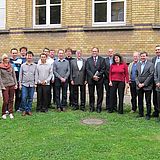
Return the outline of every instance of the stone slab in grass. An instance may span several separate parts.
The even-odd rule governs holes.
[[[101,124],[105,123],[105,121],[101,119],[93,118],[87,118],[89,119],[85,119],[81,120],[81,123],[89,125],[103,125]]]

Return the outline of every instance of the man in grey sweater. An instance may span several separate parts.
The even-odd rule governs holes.
[[[67,105],[67,90],[68,78],[70,74],[70,68],[68,60],[64,59],[64,51],[63,49],[59,49],[58,52],[58,59],[55,60],[53,66],[53,70],[55,77],[55,81],[56,97],[56,101],[57,109],[60,113],[60,111],[65,111],[65,109]],[[62,99],[61,101],[60,95],[60,91],[62,88]]]
[[[48,110],[49,98],[49,94],[48,94],[50,90],[50,81],[53,77],[52,65],[46,62],[47,56],[45,53],[42,53],[40,56],[41,59],[39,64],[37,64],[36,75],[35,81],[37,85],[37,106],[36,111],[39,112],[39,111],[43,112],[47,112]]]

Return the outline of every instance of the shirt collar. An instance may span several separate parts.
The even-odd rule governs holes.
[[[33,62],[31,63],[26,62],[26,65],[33,65]]]
[[[146,64],[147,60],[143,62],[141,61],[139,62],[142,64]]]
[[[66,60],[64,59],[60,60],[58,57],[58,62],[64,62]]]

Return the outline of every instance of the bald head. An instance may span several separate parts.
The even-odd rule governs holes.
[[[113,57],[114,52],[113,49],[109,49],[107,54],[109,57]]]
[[[139,54],[140,56],[139,52],[134,52],[133,55],[133,60],[136,64],[139,60]]]

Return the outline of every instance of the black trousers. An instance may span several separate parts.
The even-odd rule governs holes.
[[[106,92],[106,110],[109,110],[110,106],[109,108],[110,104],[110,90],[109,81],[106,81],[104,84]],[[115,102],[113,110],[117,111],[117,96],[115,96],[115,98],[114,102]]]
[[[147,112],[146,116],[150,116],[151,112],[151,95],[152,91],[150,90],[145,90],[142,88],[138,90],[138,101],[139,115],[143,116],[144,114],[144,105],[143,98],[144,100],[144,95],[145,93],[145,98],[146,104]]]
[[[114,108],[115,102],[115,97],[117,97],[117,89],[118,91],[119,102],[118,107],[118,113],[123,114],[123,108],[124,94],[125,86],[125,82],[119,81],[112,81],[112,86],[110,88],[110,105],[109,109],[112,113]]]
[[[49,98],[49,94],[48,94],[50,90],[50,86],[48,85],[37,85],[37,106],[36,111],[47,111],[48,110]]]
[[[69,105],[72,106],[73,104],[73,95],[74,97],[73,92],[73,84],[72,86],[71,81],[68,81],[69,91]]]
[[[55,83],[50,82],[50,90],[49,95],[50,93],[49,97],[50,95],[49,101],[49,105],[51,105],[52,103],[52,97],[53,99],[53,104],[55,104],[56,102],[56,98],[55,87]],[[53,92],[52,93],[52,91],[53,91]]]
[[[137,110],[137,98],[138,94],[137,96],[136,82],[135,81],[131,81],[130,86],[131,98],[132,110],[135,111]]]
[[[100,109],[100,111],[102,107],[103,95],[103,81],[102,83],[98,83],[96,82],[92,84],[88,84],[89,94],[89,103],[90,109],[94,110],[95,108],[95,88],[96,86],[97,96],[97,109]]]
[[[157,98],[158,110],[160,113],[160,91],[157,91]],[[158,114],[158,116],[159,116],[159,115]]]
[[[159,114],[158,105],[157,101],[158,103],[157,99],[158,101],[157,96],[156,86],[154,82],[153,87],[153,99],[154,111],[153,115],[156,116],[160,115]]]
[[[80,108],[83,109],[85,108],[86,96],[86,85],[73,85],[73,107],[78,108],[79,106],[78,99],[79,101],[79,88],[80,90]]]
[[[55,82],[55,88],[56,98],[56,102],[57,108],[65,108],[67,105],[67,90],[68,82],[67,81],[64,83],[60,83],[62,82],[58,79],[56,79]]]
[[[21,104],[21,90],[19,89],[19,85],[18,87],[15,91],[15,101],[14,108],[15,106],[15,111],[19,110],[21,107],[22,109]]]

